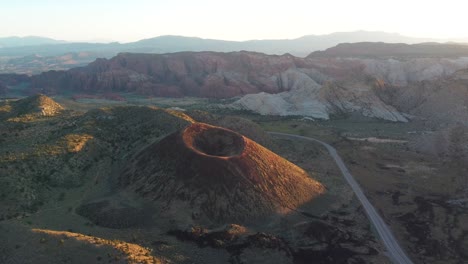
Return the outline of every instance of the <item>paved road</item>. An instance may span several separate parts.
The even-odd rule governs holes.
[[[389,228],[366,197],[362,190],[349,171],[341,158],[337,153],[336,149],[324,142],[313,138],[290,134],[274,132],[269,132],[270,134],[275,135],[283,136],[285,137],[313,141],[319,143],[325,147],[333,158],[335,162],[338,166],[342,174],[349,184],[359,200],[362,204],[369,219],[372,223],[377,231],[383,243],[387,249],[389,257],[391,258],[394,263],[399,263],[406,264],[413,263],[399,245],[396,239]]]

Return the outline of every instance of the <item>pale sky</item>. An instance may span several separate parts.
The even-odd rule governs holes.
[[[178,35],[230,40],[297,38],[304,35],[361,30],[393,32],[415,37],[442,38],[457,38],[468,39],[468,0],[446,0],[442,1],[424,0],[291,0],[284,1],[248,0],[227,1],[217,0],[71,0],[0,0],[0,37],[33,35],[65,40],[110,40],[126,42],[163,35]]]

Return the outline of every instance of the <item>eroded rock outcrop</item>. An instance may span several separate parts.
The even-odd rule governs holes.
[[[376,94],[386,102],[398,108],[399,110],[425,120],[435,128],[439,127],[444,128],[448,125],[452,125],[460,123],[468,126],[468,69],[463,69],[449,76],[435,80],[428,80],[409,84],[408,86],[393,86],[383,87],[375,90]]]
[[[304,63],[302,59],[289,55],[279,56],[271,56],[259,53],[247,52],[218,53],[214,52],[182,52],[171,54],[137,54],[123,53],[109,60],[99,59],[86,67],[73,69],[66,72],[47,72],[32,78],[32,87],[51,91],[67,90],[97,92],[134,92],[147,95],[172,97],[189,96],[226,98],[239,95],[264,91],[271,93],[281,92],[283,88],[278,82],[276,75],[290,68],[294,68]]]
[[[384,94],[401,89],[401,93],[413,98],[413,94],[426,93],[424,83],[446,78],[468,67],[468,49],[464,46],[458,45],[452,51],[449,45],[410,45],[371,43],[358,43],[347,45],[341,45],[323,52],[312,53],[308,58],[300,58],[287,54],[280,56],[242,51],[229,53],[211,52],[184,52],[169,54],[139,54],[123,53],[111,59],[99,59],[85,67],[72,69],[65,72],[52,71],[31,77],[31,90],[52,93],[68,91],[86,93],[130,92],[148,96],[177,97],[189,96],[218,98],[243,97],[231,106],[239,109],[244,109],[266,115],[291,115],[308,116],[321,119],[328,119],[334,115],[358,113],[364,116],[402,122],[408,122],[408,107],[400,102],[405,99],[391,100]],[[453,96],[454,92],[444,89],[447,96]],[[378,87],[389,88],[384,93]]]
[[[330,119],[330,115],[341,115],[356,112],[364,116],[378,118],[391,121],[408,122],[407,118],[392,106],[385,103],[375,94],[373,84],[366,81],[350,81],[332,82],[321,85],[317,84],[304,86],[290,91],[277,94],[271,94],[263,93],[247,95],[232,104],[231,106],[238,109],[246,109],[264,115],[297,116],[307,116],[318,119]]]

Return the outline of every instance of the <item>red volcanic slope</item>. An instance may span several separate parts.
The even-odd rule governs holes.
[[[120,185],[134,191],[144,197],[162,206],[161,211],[174,211],[185,212],[189,215],[199,217],[204,220],[216,222],[224,222],[228,221],[243,222],[268,216],[277,213],[286,212],[312,200],[324,192],[324,187],[318,182],[309,177],[305,171],[281,157],[251,140],[233,131],[201,123],[194,123],[181,131],[173,134],[143,150],[124,170],[120,177]]]

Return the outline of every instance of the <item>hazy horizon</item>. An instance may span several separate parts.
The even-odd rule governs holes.
[[[297,0],[290,1],[285,5],[274,4],[270,1],[250,1],[242,0],[235,3],[222,3],[212,0],[203,0],[195,2],[183,0],[167,2],[143,0],[130,1],[120,0],[85,1],[73,2],[54,0],[34,1],[33,0],[0,2],[0,37],[19,36],[39,36],[68,41],[83,41],[106,42],[115,41],[125,43],[158,36],[173,35],[239,41],[259,39],[292,39],[307,35],[324,35],[336,32],[375,31],[394,33],[410,37],[449,40],[468,40],[468,33],[464,28],[464,11],[468,4],[458,0],[446,0],[442,6],[439,1],[407,1],[397,0],[389,4],[366,0],[350,1],[337,0],[313,3],[309,1]]]
[[[116,42],[121,43],[129,43],[138,41],[146,39],[171,36],[178,37],[197,38],[204,39],[209,39],[225,41],[232,41],[236,42],[264,40],[291,40],[298,39],[302,37],[313,36],[326,36],[335,34],[358,33],[362,32],[369,33],[373,33],[377,34],[380,33],[392,35],[394,34],[399,36],[403,38],[410,38],[434,41],[441,42],[464,42],[468,41],[468,38],[441,38],[419,37],[412,36],[401,34],[397,32],[373,31],[359,30],[354,31],[340,32],[333,32],[322,34],[306,34],[299,36],[290,38],[264,39],[257,39],[235,40],[230,40],[218,38],[205,38],[198,36],[189,36],[172,34],[162,35],[158,35],[146,38],[129,41],[122,41],[110,39],[58,39],[43,35],[12,35],[4,36],[0,35],[0,38],[27,38],[32,37],[43,38],[47,38],[59,41],[62,41],[70,43],[76,42],[77,43],[110,43]]]

